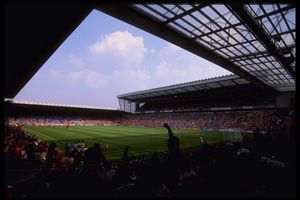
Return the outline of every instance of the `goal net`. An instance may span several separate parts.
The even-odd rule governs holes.
[[[223,140],[227,142],[241,142],[243,139],[242,132],[238,129],[225,129],[227,130],[223,130]]]

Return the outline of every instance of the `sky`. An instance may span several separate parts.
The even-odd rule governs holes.
[[[13,100],[61,104],[94,106],[108,108],[119,108],[119,104],[116,95],[186,82],[187,82],[231,74],[232,73],[206,60],[153,35],[94,9],[86,18],[61,45],[32,78],[21,90]]]

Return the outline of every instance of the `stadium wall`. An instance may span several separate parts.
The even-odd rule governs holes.
[[[289,104],[292,98],[295,97],[295,94],[290,92],[285,92],[287,93],[282,93],[277,96],[276,97],[276,107],[279,108],[285,108],[289,107]]]

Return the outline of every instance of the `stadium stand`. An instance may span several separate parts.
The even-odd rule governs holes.
[[[5,197],[294,197],[296,193],[295,174],[296,167],[295,146],[296,121],[295,110],[295,70],[296,66],[295,19],[286,19],[285,12],[295,12],[295,4],[275,4],[270,10],[260,3],[256,5],[237,3],[231,3],[219,5],[209,4],[126,4],[96,4],[84,4],[58,6],[51,4],[44,6],[38,4],[34,7],[12,4],[5,6],[5,98],[13,98],[52,53],[93,8],[139,27],[231,71],[234,75],[214,78],[119,95],[120,110],[114,110],[39,104],[32,104],[9,101],[5,101],[4,146]],[[125,146],[122,159],[108,160],[101,145],[87,146],[84,141],[75,141],[66,143],[65,150],[59,149],[56,143],[42,141],[24,130],[24,125],[45,126],[51,125],[56,126],[89,125],[105,126],[118,125],[154,127],[165,127],[167,153],[154,153],[150,156],[129,157],[128,152],[133,151],[134,147]],[[183,151],[180,147],[180,140],[172,130],[173,128],[221,129],[237,129],[251,132],[253,137],[244,137],[242,141],[208,144],[205,138],[201,138],[201,144],[195,148]],[[223,19],[224,27],[207,15],[203,9],[213,11],[219,20]],[[281,25],[275,26],[271,17],[275,15],[276,20],[280,16],[287,30],[282,30]],[[191,25],[191,17],[200,27],[186,28]],[[224,29],[230,29],[232,34],[223,36]],[[206,20],[216,25],[210,27],[202,22]],[[220,8],[224,9],[231,17],[221,13]],[[274,31],[270,31],[264,24],[270,24]],[[259,7],[263,12],[255,11],[255,6]],[[39,23],[42,15],[45,23]],[[219,35],[218,41],[213,35]],[[174,9],[181,11],[175,14]]]
[[[210,197],[223,196],[288,196],[294,192],[292,181],[294,162],[291,145],[286,138],[290,126],[285,116],[280,115],[272,110],[258,110],[194,112],[152,113],[125,114],[119,111],[109,111],[107,116],[103,115],[101,120],[93,119],[93,114],[88,120],[88,113],[82,120],[79,115],[66,117],[72,108],[65,108],[64,118],[58,115],[41,115],[43,111],[30,116],[26,111],[26,117],[9,117],[5,129],[4,145],[7,195],[15,197],[29,197],[42,196],[46,197],[69,196],[75,196],[138,197],[142,196],[155,197],[181,197],[206,196]],[[167,123],[174,128],[190,128],[195,127],[203,129],[210,128],[217,129],[236,128],[253,131],[254,138],[246,138],[242,141],[229,143],[207,144],[204,139],[203,144],[192,150],[183,151],[183,158],[172,159],[172,155],[161,153],[155,153],[151,156],[128,157],[127,152],[131,147],[126,148],[122,160],[107,161],[100,146],[87,147],[83,141],[76,141],[66,144],[65,151],[57,149],[55,143],[50,144],[39,140],[23,130],[22,125],[34,125],[39,126],[52,125],[56,126],[75,125],[123,125],[153,127],[163,127],[163,123]],[[26,105],[28,109],[37,105]],[[116,112],[112,119],[110,112]],[[291,115],[292,111],[288,111],[287,117]],[[22,112],[16,112],[18,116]]]
[[[284,143],[276,140],[276,134],[265,135],[256,130],[254,139],[237,143],[230,143],[213,145],[203,144],[200,148],[184,152],[182,159],[172,159],[172,156],[163,154],[155,154],[151,157],[128,158],[125,152],[122,160],[110,162],[106,160],[100,146],[85,148],[82,142],[72,146],[69,154],[64,154],[56,149],[55,142],[49,145],[26,133],[22,128],[8,125],[5,130],[5,138],[4,143],[6,178],[9,190],[7,195],[28,197],[43,196],[49,197],[54,196],[113,196],[117,197],[132,196],[155,196],[170,197],[193,196],[285,196],[294,191],[290,181],[293,163],[288,146]],[[271,130],[275,131],[280,128],[280,125]],[[19,169],[21,174],[15,173]],[[280,152],[276,151],[280,147]]]
[[[250,108],[254,109],[263,108],[274,108],[276,103],[275,95],[268,91],[262,89],[235,75],[229,75],[225,76],[191,82],[168,86],[160,88],[156,88],[149,90],[141,91],[119,95],[118,97],[121,109],[130,112],[131,110],[135,112],[164,111],[199,111],[206,110],[209,108],[214,108],[215,110],[219,108],[236,109],[245,109]]]

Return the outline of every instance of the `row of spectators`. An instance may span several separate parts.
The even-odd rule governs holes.
[[[112,120],[103,120],[87,119],[73,118],[49,117],[44,117],[34,116],[36,117],[16,118],[10,118],[8,121],[10,125],[18,125],[27,126],[25,125],[34,126],[59,126],[88,125],[110,126],[114,125]]]
[[[23,151],[28,155],[26,159],[30,164],[35,159],[33,155],[41,149],[44,156],[43,164],[39,166],[39,170],[30,179],[13,183],[8,182],[6,194],[16,197],[99,197],[103,196],[111,197],[213,197],[236,196],[257,197],[266,196],[271,197],[294,196],[294,166],[293,157],[289,156],[291,152],[287,145],[280,146],[281,155],[277,152],[270,152],[270,149],[275,149],[279,147],[276,143],[272,142],[272,136],[268,137],[256,130],[254,139],[247,138],[241,143],[221,143],[212,146],[206,143],[205,139],[198,149],[182,152],[179,147],[180,140],[173,134],[171,129],[168,125],[164,125],[168,130],[169,134],[168,147],[168,153],[159,155],[155,153],[150,157],[128,157],[127,153],[131,147],[125,147],[123,158],[114,162],[106,160],[100,145],[96,144],[92,147],[86,148],[85,144],[81,141],[65,145],[69,148],[67,155],[62,156],[56,148],[56,144],[52,142],[49,146],[24,132],[21,128],[7,126],[5,130],[5,153],[6,173],[19,164],[6,161],[23,159],[18,152]],[[38,147],[28,152],[25,144]],[[82,152],[81,156],[75,156],[74,152]]]
[[[46,161],[48,146],[45,142],[39,140],[35,137],[25,132],[21,127],[17,126],[5,126],[4,147],[5,159],[7,166],[15,167],[17,169],[27,169],[38,168]]]
[[[180,113],[170,113],[146,114],[137,114],[129,116],[127,118],[120,121],[119,124],[131,126],[161,127],[162,122],[168,122],[172,127],[177,128],[188,128],[211,129],[227,129],[232,128],[239,129],[243,131],[252,131],[256,127],[262,130],[266,131],[274,123],[273,116],[275,116],[273,111],[265,111],[241,111],[219,112],[202,112]]]
[[[256,127],[261,130],[265,131],[273,125],[275,116],[273,111],[264,110],[262,111],[245,111],[211,112],[201,112],[179,113],[168,113],[146,114],[138,114],[125,116],[117,120],[100,120],[76,119],[68,118],[70,119],[54,118],[38,118],[40,117],[27,118],[9,119],[9,124],[14,125],[31,125],[36,126],[45,125],[54,126],[59,125],[63,126],[76,125],[89,125],[110,126],[117,125],[134,126],[157,127],[161,127],[163,122],[168,122],[173,128],[188,128],[211,129],[228,129],[232,128],[239,129],[242,131],[252,131],[254,127]],[[282,119],[275,120],[276,123]]]

